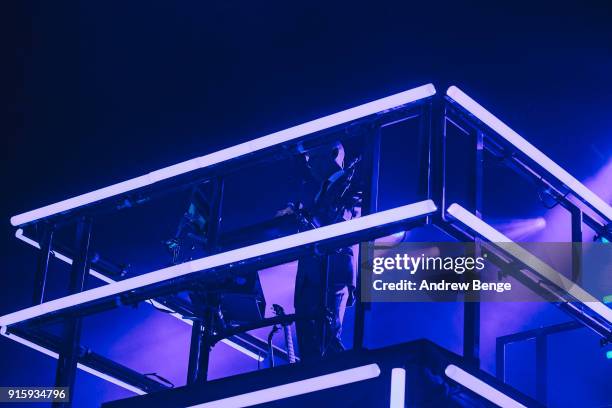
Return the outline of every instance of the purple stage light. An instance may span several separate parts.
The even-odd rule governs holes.
[[[564,207],[556,206],[548,211],[546,215],[547,227],[534,238],[542,242],[571,242],[571,223],[569,219],[568,211]],[[607,202],[612,202],[612,172],[612,159],[610,159],[596,174],[584,181],[585,185]],[[595,232],[589,228],[583,228],[583,242],[591,242],[595,236]]]
[[[546,227],[547,223],[545,217],[536,217],[538,218],[522,219],[518,219],[501,223],[492,223],[496,229],[497,229],[505,235],[515,241],[527,238],[532,237]]]

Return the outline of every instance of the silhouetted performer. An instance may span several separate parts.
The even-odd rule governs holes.
[[[316,181],[319,187],[318,191],[314,197],[310,197],[310,203],[291,204],[285,210],[279,211],[278,215],[299,213],[305,228],[315,228],[343,221],[359,215],[361,194],[353,189],[352,180],[358,159],[345,169],[344,162],[344,149],[340,141],[305,151],[303,155],[310,173]],[[323,344],[322,338],[324,319],[296,320],[296,329],[300,356],[303,361],[343,351],[344,347],[340,339],[345,308],[354,304],[354,294],[356,283],[356,274],[353,260],[354,254],[350,247],[337,249],[329,254],[329,266],[326,320],[326,339]],[[323,316],[323,290],[325,284],[322,280],[322,272],[324,265],[324,255],[313,255],[299,260],[295,286],[294,303],[296,314]]]

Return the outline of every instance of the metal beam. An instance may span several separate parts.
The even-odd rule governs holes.
[[[63,330],[63,340],[60,346],[55,382],[55,387],[67,387],[72,391],[74,387],[79,356],[81,331],[82,321],[80,317],[70,316],[65,320]],[[76,241],[78,249],[77,257],[73,263],[70,277],[69,290],[69,294],[76,294],[83,291],[89,268],[88,259],[92,222],[91,218],[81,218],[76,225]],[[70,392],[70,402],[54,402],[53,407],[71,407],[73,398],[72,392]]]
[[[50,258],[51,256],[54,231],[54,227],[52,224],[44,223],[41,226],[42,230],[40,237],[40,246],[41,252],[39,253],[38,262],[34,283],[33,303],[34,305],[43,303],[44,301],[46,284]]]
[[[366,172],[366,184],[369,188],[365,192],[362,207],[362,215],[376,213],[378,210],[378,198],[381,148],[381,130],[379,126],[370,130],[366,136],[366,162],[369,171]],[[365,318],[366,312],[370,307],[368,303],[361,302],[359,298],[355,305],[354,331],[353,338],[353,349],[359,349],[363,348],[365,333]],[[360,245],[358,257],[361,259],[369,259],[373,252],[370,245]],[[364,262],[358,261],[357,268],[356,292],[360,295],[361,291],[362,267]],[[365,258],[361,251],[367,251]]]

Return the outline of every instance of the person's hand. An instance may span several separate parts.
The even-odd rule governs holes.
[[[356,207],[361,206],[363,202],[363,191],[357,191],[352,194],[351,201],[352,201],[351,204]]]
[[[286,216],[287,215],[291,215],[295,213],[293,206],[287,206],[286,208],[279,210],[276,213],[276,217]]]
[[[293,215],[303,207],[301,202],[293,203],[295,202],[289,202],[288,204],[287,202],[287,207],[276,212],[276,217],[279,217],[289,215]]]

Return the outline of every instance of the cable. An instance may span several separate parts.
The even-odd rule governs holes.
[[[273,337],[280,329],[279,325],[275,325],[271,327],[273,328],[272,329],[268,336],[268,347],[269,353],[270,367],[274,367],[275,363],[274,358],[274,348],[272,344]]]

